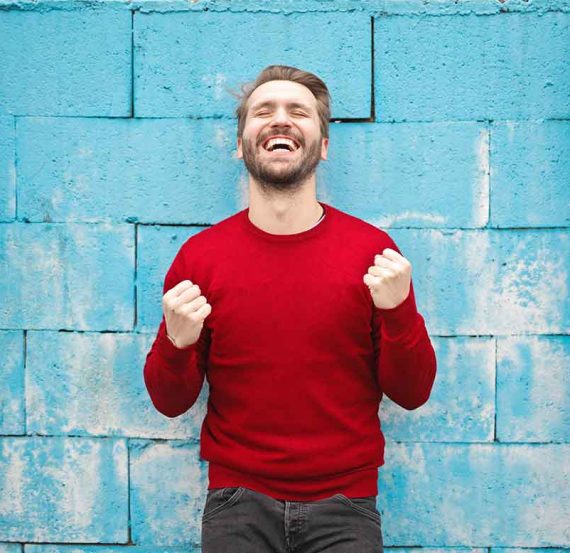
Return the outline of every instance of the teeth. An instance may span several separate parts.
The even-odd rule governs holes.
[[[274,139],[270,139],[267,143],[265,147],[266,150],[271,151],[275,145],[280,144],[284,144],[288,146],[290,150],[291,151],[295,151],[297,148],[295,144],[292,140],[285,138],[276,138]]]

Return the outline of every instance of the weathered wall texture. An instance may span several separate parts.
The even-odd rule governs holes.
[[[401,1],[159,1],[78,3],[70,0],[11,3],[0,2],[0,372],[0,553],[113,552],[131,544],[136,552],[191,551],[200,549],[200,516],[207,484],[207,465],[198,458],[198,435],[205,410],[207,384],[196,406],[178,419],[168,419],[153,409],[143,385],[142,368],[161,315],[162,278],[179,246],[192,234],[246,207],[246,177],[235,151],[234,99],[228,92],[272,62],[294,65],[316,72],[329,84],[333,98],[330,159],[319,167],[319,198],[389,231],[412,264],[417,299],[437,351],[439,371],[430,402],[410,413],[384,399],[380,414],[387,440],[386,464],[380,471],[378,502],[386,547],[428,547],[426,553],[464,546],[476,552],[498,548],[570,548],[570,305],[568,299],[570,254],[570,1]]]

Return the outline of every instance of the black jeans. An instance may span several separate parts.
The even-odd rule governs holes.
[[[202,553],[383,553],[383,542],[381,528],[381,517],[376,507],[376,496],[349,498],[340,493],[317,501],[293,501],[277,500],[265,494],[243,487],[227,487],[208,490],[202,517]]]

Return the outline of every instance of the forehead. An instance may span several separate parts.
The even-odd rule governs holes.
[[[269,81],[257,87],[251,95],[248,102],[248,108],[250,109],[266,101],[271,101],[284,104],[291,102],[303,104],[311,108],[316,109],[316,99],[309,89],[303,85],[295,82],[284,80]]]

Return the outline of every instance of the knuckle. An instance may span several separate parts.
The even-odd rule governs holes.
[[[195,311],[189,314],[189,319],[195,324],[200,321],[201,318],[197,311]]]

